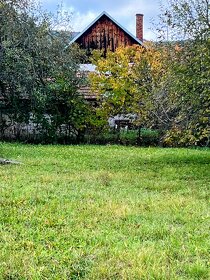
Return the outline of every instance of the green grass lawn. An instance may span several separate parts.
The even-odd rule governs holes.
[[[149,279],[209,279],[208,268],[209,247],[208,200],[210,181],[210,149],[171,149],[112,146],[38,146],[14,144],[0,144],[1,157],[22,161],[23,165],[0,165],[0,279],[93,279]]]

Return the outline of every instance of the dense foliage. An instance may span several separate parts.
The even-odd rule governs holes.
[[[210,55],[209,16],[208,11],[210,3],[206,0],[192,1],[181,0],[179,1],[170,1],[169,7],[162,16],[162,23],[167,26],[167,37],[170,29],[171,41],[167,40],[154,44],[146,44],[142,47],[136,46],[137,47],[120,48],[114,53],[108,53],[105,59],[98,54],[94,54],[93,59],[97,66],[97,72],[90,75],[90,78],[93,89],[98,92],[99,97],[102,101],[98,114],[106,118],[112,115],[120,114],[128,116],[129,112],[135,115],[135,123],[144,127],[159,129],[162,136],[162,142],[166,145],[197,145],[208,146],[210,142],[210,85],[209,81],[210,71]]]
[[[144,47],[139,46],[125,47],[118,48],[115,53],[109,52],[108,53],[106,58],[98,58],[98,53],[93,53],[93,60],[97,67],[97,72],[89,74],[93,90],[98,91],[100,97],[102,102],[99,111],[105,117],[113,116],[117,114],[121,114],[128,115],[134,113],[136,124],[146,125],[149,121],[153,122],[155,118],[151,118],[151,112],[156,118],[156,116],[160,117],[156,111],[156,103],[153,102],[157,95],[159,99],[160,97],[159,91],[163,88],[165,88],[165,83],[167,72],[167,61],[168,57],[165,49],[158,48],[151,44],[145,44]]]
[[[82,54],[80,50],[75,46],[65,47],[69,44],[70,34],[66,32],[58,32],[54,30],[55,24],[58,24],[57,20],[42,12],[38,7],[33,5],[30,1],[25,1],[1,0],[0,3],[1,10],[0,15],[0,65],[1,68],[0,75],[1,119],[0,126],[2,136],[6,128],[14,123],[23,123],[28,124],[32,122],[34,131],[39,131],[39,137],[48,138],[52,141],[62,134],[69,136],[74,135],[79,138],[85,124],[85,117],[88,112],[87,106],[81,96],[78,95],[77,91],[83,79],[78,74],[79,68],[79,64]],[[17,126],[13,136],[18,139],[20,132]],[[61,17],[63,26],[65,20]]]
[[[172,0],[164,18],[172,35],[176,39],[181,38],[182,40],[179,44],[179,50],[173,54],[172,63],[172,67],[173,79],[171,85],[171,89],[175,94],[175,103],[177,107],[177,113],[174,118],[173,127],[167,134],[167,142],[174,145],[178,144],[185,145],[210,145],[210,82],[209,78],[210,74],[210,28],[209,13],[210,5],[209,0],[201,0],[197,1],[191,0],[182,0],[176,1]]]

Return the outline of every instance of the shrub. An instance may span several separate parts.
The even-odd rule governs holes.
[[[142,128],[140,133],[140,137],[141,145],[146,146],[150,146],[148,145],[155,146],[159,144],[159,139],[160,137],[159,132],[158,130],[154,130],[150,129]]]
[[[115,130],[111,130],[102,132],[97,134],[93,134],[89,133],[85,135],[85,143],[92,144],[114,144],[129,145],[150,146],[155,146],[159,144],[159,133],[157,130],[153,130],[144,128],[140,130],[140,134],[138,129],[131,130],[118,130],[120,131]]]

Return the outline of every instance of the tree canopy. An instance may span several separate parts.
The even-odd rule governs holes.
[[[0,61],[1,65],[0,80],[1,111],[6,115],[7,123],[1,121],[1,133],[9,125],[14,122],[21,123],[29,123],[29,121],[33,121],[41,132],[51,137],[60,129],[62,125],[65,125],[65,133],[77,133],[84,126],[85,122],[84,117],[87,110],[82,97],[78,95],[77,91],[82,81],[81,75],[78,75],[79,67],[83,54],[76,45],[68,47],[71,34],[65,30],[61,31],[54,30],[54,27],[59,25],[57,19],[44,12],[37,6],[30,1],[17,1],[9,0],[4,1],[0,0],[1,11],[0,16],[0,44],[1,48],[0,53]],[[61,18],[62,26],[65,25],[65,19]]]

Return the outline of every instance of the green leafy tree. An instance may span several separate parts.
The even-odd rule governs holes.
[[[85,122],[85,115],[88,110],[84,110],[84,100],[77,92],[82,82],[82,76],[78,75],[79,69],[79,64],[84,54],[75,46],[68,46],[70,37],[70,33],[65,31],[54,31],[62,21],[62,26],[69,23],[69,18],[55,18],[46,13],[44,13],[31,1],[0,0],[0,5],[1,9],[0,14],[0,61],[1,65],[0,79],[1,113],[1,130],[2,134],[6,126],[5,120],[2,115],[7,116],[7,124],[18,123],[27,123],[31,121],[37,124],[37,129],[45,136],[55,139],[57,134],[64,126],[68,128],[69,135],[73,133],[79,134],[83,129]],[[18,129],[15,137],[18,138]]]
[[[210,72],[210,32],[209,11],[210,5],[208,0],[185,0],[173,1],[169,1],[169,6],[162,18],[163,22],[167,25],[168,32],[176,42],[177,47],[173,53],[171,61],[171,69],[173,77],[170,84],[170,89],[174,94],[174,104],[176,104],[177,112],[174,117],[173,126],[167,133],[165,139],[167,144],[188,145],[209,145],[210,141],[210,84],[209,80]],[[175,44],[173,43],[167,46],[171,52]]]

